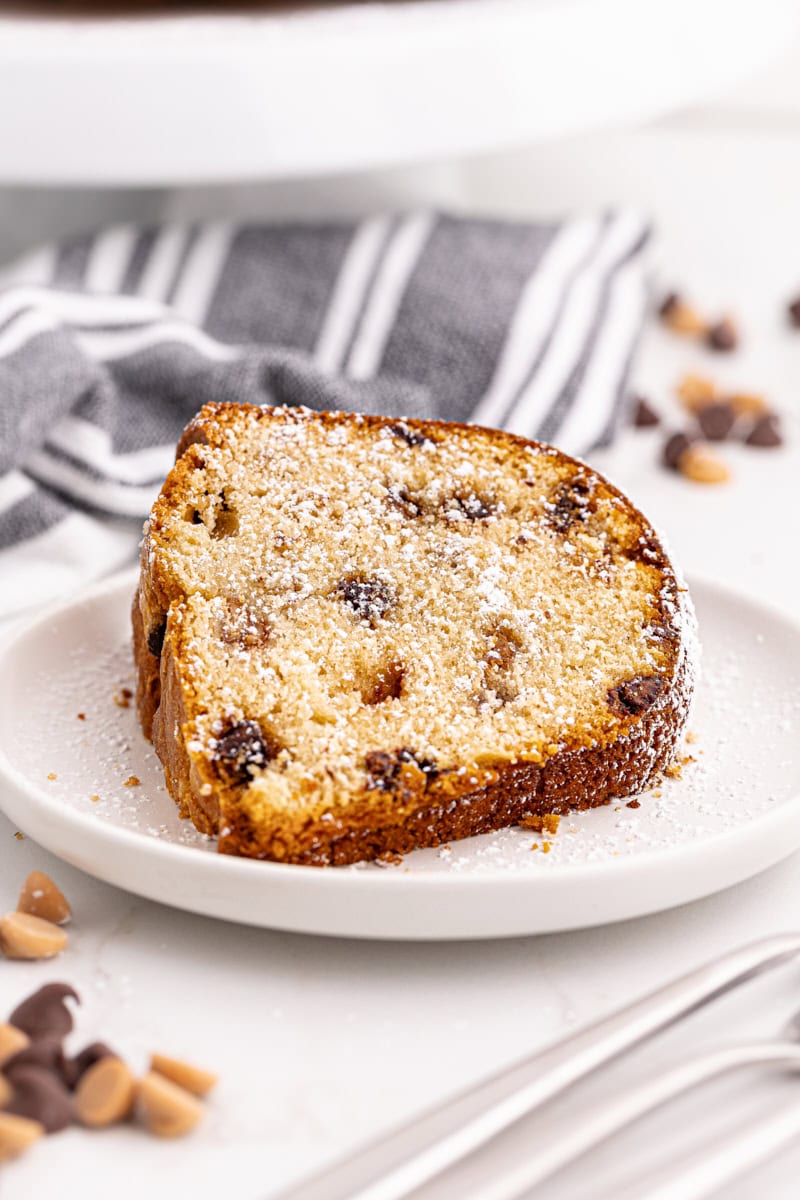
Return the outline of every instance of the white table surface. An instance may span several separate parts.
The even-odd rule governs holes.
[[[345,942],[241,928],[168,910],[94,881],[53,859],[0,818],[0,905],[13,906],[18,885],[32,867],[51,872],[75,908],[71,947],[55,965],[0,962],[0,1013],[45,980],[69,979],[84,995],[75,1041],[102,1036],[140,1068],[153,1047],[198,1061],[222,1074],[205,1124],[188,1142],[159,1144],[132,1128],[95,1135],[75,1130],[50,1139],[0,1174],[1,1200],[23,1200],[49,1194],[93,1200],[183,1196],[265,1200],[286,1184],[418,1109],[736,943],[800,925],[800,863],[796,857],[731,891],[670,913],[592,931],[492,943],[427,945]],[[797,483],[800,467],[800,337],[784,327],[782,304],[800,285],[800,103],[789,121],[704,113],[644,131],[594,137],[446,171],[429,195],[438,201],[528,214],[626,200],[644,204],[657,219],[662,277],[690,290],[704,304],[734,309],[747,335],[739,355],[710,359],[657,330],[645,339],[637,374],[643,388],[666,407],[675,376],[701,364],[741,387],[765,390],[793,419],[791,444],[779,453],[729,452],[736,479],[726,487],[702,489],[655,468],[655,437],[630,434],[599,462],[666,531],[682,564],[800,615]],[[634,1129],[536,1193],[548,1200],[612,1197],[621,1181],[699,1148],[712,1133],[743,1123],[798,1085],[753,1074],[715,1087]],[[582,1105],[598,1105],[623,1080],[712,1042],[751,1035],[772,1036],[800,1001],[800,965],[757,982],[570,1096],[521,1131],[529,1153],[555,1121],[577,1119]],[[800,1148],[728,1190],[729,1200],[796,1197]],[[215,201],[172,200],[178,210]]]

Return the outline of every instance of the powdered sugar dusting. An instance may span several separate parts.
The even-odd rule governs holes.
[[[411,881],[416,874],[473,874],[558,872],[560,868],[611,862],[654,851],[677,851],[749,824],[800,793],[800,771],[794,751],[800,729],[800,653],[787,648],[785,635],[766,622],[754,629],[749,610],[701,591],[698,596],[705,668],[690,726],[693,737],[685,752],[693,757],[678,778],[667,778],[640,798],[640,808],[629,808],[623,800],[605,809],[565,816],[555,837],[517,828],[410,855],[399,865],[363,865],[340,870],[402,874]],[[148,839],[163,839],[182,847],[187,854],[215,851],[215,843],[181,820],[164,786],[160,765],[139,731],[134,707],[120,708],[113,698],[133,682],[127,627],[131,585],[118,589],[88,612],[77,608],[45,635],[51,638],[51,653],[41,655],[42,668],[26,673],[16,688],[16,705],[3,731],[3,750],[30,783],[60,804]],[[47,737],[43,740],[41,723],[30,714],[47,712]],[[125,780],[137,776],[141,786],[125,788]]]

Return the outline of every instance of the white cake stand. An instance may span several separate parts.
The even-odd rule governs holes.
[[[149,13],[123,18],[45,16],[19,10],[0,19],[0,182],[137,185],[290,178],[399,165],[524,144],[608,124],[649,118],[724,88],[770,59],[800,27],[800,6],[793,0],[616,0],[390,0],[386,3],[343,3],[296,9]]]

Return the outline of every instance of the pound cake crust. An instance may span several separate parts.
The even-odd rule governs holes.
[[[639,511],[597,472],[549,446],[473,425],[213,403],[189,424],[144,532],[140,580],[132,615],[138,710],[144,734],[151,737],[181,814],[217,840],[221,852],[290,863],[337,865],[399,854],[515,824],[526,817],[585,809],[640,792],[673,759],[688,717],[695,674],[694,618],[689,598],[654,531]]]

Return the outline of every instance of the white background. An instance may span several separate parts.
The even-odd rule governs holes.
[[[24,1200],[54,1191],[63,1197],[229,1196],[258,1200],[356,1142],[698,962],[749,938],[800,924],[800,871],[795,858],[731,892],[668,914],[585,933],[472,945],[395,945],[332,941],[244,929],[175,913],[113,890],[57,863],[0,819],[0,903],[12,904],[23,875],[35,866],[52,872],[74,903],[73,945],[58,965],[0,963],[0,1011],[43,981],[61,977],[74,981],[85,995],[80,1027],[84,1039],[103,1035],[140,1067],[149,1048],[182,1054],[220,1071],[223,1079],[204,1129],[188,1143],[159,1145],[129,1130],[99,1135],[71,1132],[49,1140],[0,1176],[1,1200]],[[636,376],[667,414],[673,381],[685,368],[711,369],[733,384],[766,392],[789,417],[791,443],[781,453],[729,452],[736,479],[727,487],[701,489],[656,468],[656,437],[630,434],[601,464],[663,525],[683,563],[800,615],[797,482],[800,469],[800,335],[785,328],[783,304],[800,289],[800,49],[762,78],[699,110],[675,115],[645,129],[619,131],[463,164],[363,180],[356,193],[359,208],[399,197],[530,216],[621,202],[640,204],[653,214],[659,236],[655,253],[662,280],[688,290],[704,307],[734,310],[745,331],[743,350],[723,363],[653,330],[646,338]],[[706,1139],[795,1094],[797,1082],[750,1077],[721,1084],[635,1129],[537,1194],[549,1198],[613,1196],[619,1180],[702,1147]],[[202,193],[50,196],[31,190],[0,194],[0,246],[10,253],[41,235],[120,216],[168,216],[228,210],[261,215],[298,208],[295,189],[247,187]],[[800,1002],[800,967],[788,967],[637,1054],[634,1060],[561,1101],[548,1120],[576,1120],[583,1104],[599,1105],[620,1081],[711,1042],[749,1035],[772,1036]],[[793,1152],[728,1191],[731,1200],[796,1197],[800,1152]],[[306,211],[352,207],[354,188],[342,181],[327,181],[305,198]],[[548,1132],[542,1120],[526,1127],[530,1153]]]

